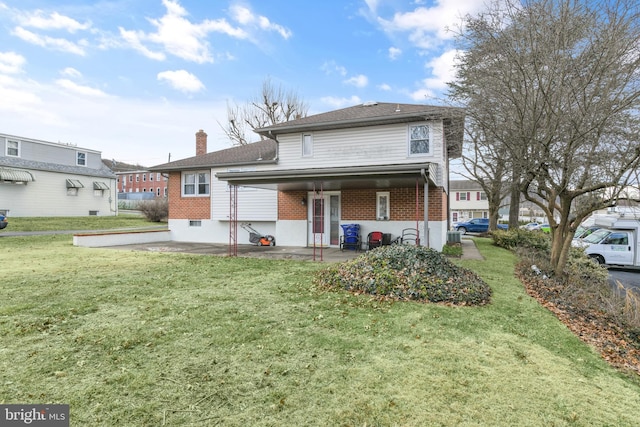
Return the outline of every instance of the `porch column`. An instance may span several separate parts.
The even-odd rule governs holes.
[[[428,208],[429,192],[428,194],[429,188],[429,178],[428,173],[425,169],[421,169],[421,174],[424,179],[423,189],[424,195],[423,199],[424,207],[424,228],[423,235],[426,242],[422,245],[430,248],[429,233],[429,221]]]

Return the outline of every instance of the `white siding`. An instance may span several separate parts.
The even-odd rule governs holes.
[[[282,135],[278,137],[279,145],[279,161],[277,169],[290,169],[397,164],[404,164],[434,162],[440,164],[444,164],[443,137],[443,129],[441,121],[430,121],[430,143],[431,154],[423,156],[408,156],[408,126],[423,123],[399,124],[313,132],[313,157],[302,157],[302,133]]]
[[[277,191],[244,187],[238,188],[237,210],[238,220],[247,222],[256,221],[275,221],[277,218]],[[228,221],[230,210],[230,195],[228,186],[226,181],[219,181],[215,176],[217,172],[229,170],[213,169],[211,172],[211,219],[216,220]],[[267,169],[263,167],[260,169]]]
[[[4,183],[0,184],[0,210],[8,210],[9,216],[22,217],[71,216],[88,216],[90,211],[96,211],[99,216],[117,215],[117,191],[115,179],[39,171],[32,171],[35,181],[24,184],[18,184]],[[71,196],[67,195],[66,179],[72,179],[79,180],[85,187],[78,190],[78,196]],[[95,196],[93,186],[94,181],[104,182],[112,189],[103,191],[102,196]]]
[[[190,221],[182,219],[169,219],[168,225],[171,232],[172,240],[176,241],[218,244],[228,244],[230,231],[229,225],[229,221],[205,220],[201,220],[201,226],[190,226]],[[280,245],[276,232],[275,221],[269,222],[264,222],[254,221],[250,223],[254,229],[260,233],[266,235],[272,235],[276,236],[276,244]],[[238,244],[252,244],[249,239],[250,235],[247,231],[242,228],[238,223]]]

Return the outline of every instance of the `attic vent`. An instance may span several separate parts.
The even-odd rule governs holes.
[[[368,101],[362,104],[364,105],[362,106],[367,107],[374,106],[378,104],[376,101]]]

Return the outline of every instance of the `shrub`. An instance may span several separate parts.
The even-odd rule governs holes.
[[[453,264],[437,251],[419,246],[407,245],[392,245],[377,248],[349,261],[334,265],[319,272],[316,277],[316,283],[323,287],[331,289],[342,289],[357,293],[365,293],[377,296],[394,298],[400,300],[413,300],[462,305],[483,305],[490,301],[491,289],[482,279],[473,272]]]
[[[497,230],[492,233],[491,236],[496,245],[511,250],[521,247],[538,250],[546,252],[550,250],[551,242],[550,236],[545,233],[538,232],[521,229],[514,229],[512,230]]]
[[[148,200],[142,201],[137,205],[137,209],[150,221],[155,222],[160,222],[168,218],[168,199],[160,197],[153,200]]]

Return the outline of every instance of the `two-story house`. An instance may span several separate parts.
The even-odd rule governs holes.
[[[489,218],[489,206],[486,194],[478,182],[470,180],[451,180],[449,184],[450,192],[450,218],[453,223],[467,221],[474,218]]]
[[[10,135],[0,134],[0,212],[15,217],[112,215],[117,215],[116,178],[114,173],[102,164],[101,152],[69,144],[55,143]]]
[[[373,230],[399,236],[405,228],[418,229],[421,243],[440,250],[446,241],[448,201],[448,160],[461,154],[464,119],[464,110],[435,106],[373,102],[302,118],[255,130],[267,140],[214,153],[201,153],[192,158],[157,166],[149,170],[169,173],[169,227],[175,240],[190,241],[227,242],[234,233],[234,222],[249,221],[264,234],[275,235],[278,245],[297,246],[338,246],[344,225],[358,223],[363,237]]]

